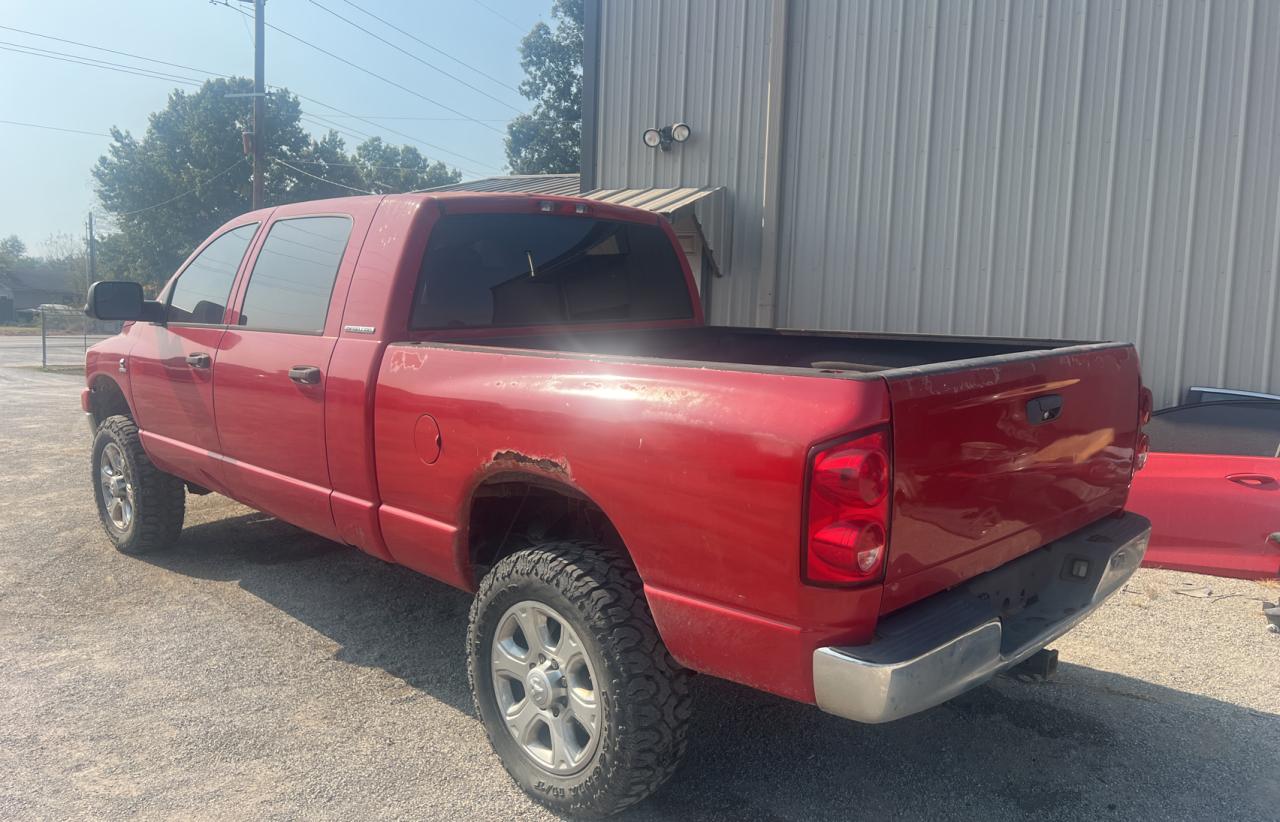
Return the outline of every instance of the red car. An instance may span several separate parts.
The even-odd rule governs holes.
[[[1238,399],[1201,402],[1157,411],[1146,429],[1152,445],[1145,467],[1134,479],[1129,508],[1148,517],[1154,528],[1144,564],[1156,567],[1241,578],[1280,578],[1280,401]]]
[[[979,338],[785,331],[707,326],[686,258],[666,221],[649,213],[581,199],[517,195],[420,194],[310,202],[254,212],[231,221],[198,248],[153,302],[132,283],[97,283],[89,296],[93,316],[131,321],[122,334],[90,349],[83,403],[95,434],[92,463],[95,498],[108,537],[125,553],[162,551],[180,537],[186,493],[218,492],[328,538],[475,592],[467,644],[476,708],[505,767],[528,793],[561,812],[604,815],[642,799],[671,774],[685,747],[691,670],[733,680],[864,722],[884,722],[929,708],[1029,658],[1092,611],[1136,570],[1145,548],[1150,523],[1124,509],[1150,407],[1132,345]]]

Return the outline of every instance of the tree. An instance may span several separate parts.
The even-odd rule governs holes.
[[[526,76],[520,87],[521,94],[534,102],[531,112],[517,117],[509,123],[506,150],[509,164],[514,172],[523,174],[578,172],[580,165],[583,34],[583,0],[556,0],[551,13],[557,21],[555,31],[540,21],[523,39],[520,46],[521,60]]]
[[[8,260],[16,260],[20,259],[26,255],[26,245],[16,234],[12,234],[0,241],[0,258]]]
[[[17,235],[10,235],[0,240],[0,284],[8,283],[10,272],[26,257],[26,246]]]
[[[433,163],[412,146],[398,147],[384,143],[379,137],[373,137],[360,144],[356,149],[355,160],[366,183],[376,190],[409,191],[424,189],[458,182],[462,175],[455,170],[451,171],[441,162]]]
[[[151,115],[146,134],[141,141],[114,127],[112,131],[113,143],[93,168],[99,200],[111,216],[120,236],[104,262],[124,267],[111,272],[146,283],[163,282],[183,258],[218,225],[248,209],[251,192],[251,166],[244,154],[241,133],[251,130],[251,98],[227,96],[252,92],[252,81],[245,78],[209,80],[195,92],[176,90],[171,93],[166,108]],[[275,93],[266,99],[272,154],[299,157],[308,147],[309,139],[299,125],[300,108],[295,96]],[[265,177],[268,202],[280,202],[287,193],[291,177],[270,164]]]
[[[146,133],[141,139],[113,127],[112,143],[93,169],[99,201],[111,217],[99,246],[98,276],[131,279],[154,286],[165,281],[181,262],[215,227],[250,209],[252,165],[243,152],[242,133],[251,130],[251,98],[228,96],[252,92],[252,81],[242,78],[209,80],[196,91],[174,90],[165,108],[151,115]],[[301,108],[297,97],[283,90],[267,96],[267,161],[264,197],[268,206],[313,199],[353,195],[363,191],[396,192],[456,181],[462,176],[439,163],[432,163],[411,147],[387,146],[375,137],[350,156],[341,137],[333,130],[316,141],[300,125]],[[372,165],[393,167],[390,174]]]
[[[366,186],[361,174],[346,151],[344,142],[337,132],[331,130],[318,141],[313,141],[302,156],[290,158],[287,162],[306,173],[291,172],[293,176],[286,195],[290,202],[347,196],[359,193],[359,190],[371,190]]]
[[[65,232],[58,232],[48,236],[41,245],[43,251],[42,258],[45,264],[54,270],[65,272],[65,281],[70,282],[73,292],[73,304],[83,304],[90,284],[87,255],[87,245],[84,239]]]

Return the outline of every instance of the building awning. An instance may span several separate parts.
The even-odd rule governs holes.
[[[724,187],[684,187],[675,188],[598,189],[583,193],[579,196],[620,205],[638,208],[666,215],[673,216],[709,197],[719,197]]]

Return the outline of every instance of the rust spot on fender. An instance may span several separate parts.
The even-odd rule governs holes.
[[[567,478],[571,476],[568,462],[562,458],[542,457],[536,457],[512,450],[503,450],[494,453],[486,467],[495,466],[518,466],[528,468],[534,468],[547,473],[556,474]]]

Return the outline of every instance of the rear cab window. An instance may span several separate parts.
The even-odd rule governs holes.
[[[412,330],[530,326],[556,324],[690,319],[694,315],[685,273],[671,240],[658,226],[557,214],[455,214],[441,216],[432,230],[419,275],[411,318]]]
[[[330,305],[334,285],[352,227],[351,218],[344,216],[308,216],[277,220],[271,227],[254,263],[241,308],[238,323],[243,329],[308,334],[322,334]]]

